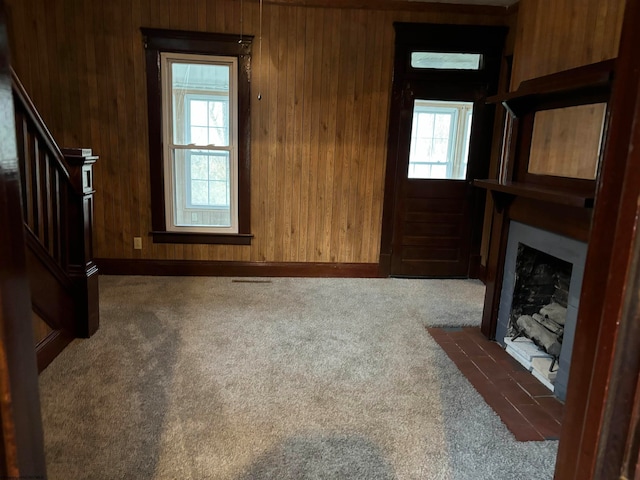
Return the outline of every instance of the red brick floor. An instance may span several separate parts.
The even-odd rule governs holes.
[[[477,328],[428,328],[428,332],[443,349],[488,404],[499,416],[518,441],[530,441],[553,440],[559,439],[564,405],[554,397],[552,393],[514,359],[497,343],[487,340]]]

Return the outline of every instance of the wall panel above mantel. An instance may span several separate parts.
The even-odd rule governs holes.
[[[617,57],[625,0],[521,0],[519,4],[518,19],[511,85],[511,91],[516,90],[522,81]]]
[[[64,146],[89,146],[102,158],[95,170],[95,255],[102,258],[123,258],[266,262],[378,263],[388,119],[393,59],[393,21],[505,25],[504,9],[461,8],[411,5],[411,10],[324,8],[285,5],[264,2],[263,58],[258,58],[259,6],[257,1],[245,1],[242,16],[244,33],[255,35],[252,82],[252,231],[254,238],[252,246],[151,244],[150,203],[144,55],[140,27],[235,33],[240,33],[240,0],[112,0],[105,2],[78,0],[9,0],[15,68],[51,130]],[[133,250],[133,236],[142,236],[143,250]],[[263,94],[260,102],[255,99],[259,90]]]

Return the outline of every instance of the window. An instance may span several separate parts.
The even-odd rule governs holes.
[[[251,37],[244,36],[240,43],[239,36],[146,29],[142,29],[147,53],[147,82],[149,113],[149,142],[151,177],[152,231],[154,242],[169,243],[217,243],[250,244],[249,147],[249,78]]]
[[[418,179],[465,179],[466,175],[472,117],[473,102],[451,102],[416,100],[414,106],[410,148],[408,177]]]
[[[482,54],[466,53],[427,52],[411,52],[411,67],[419,69],[459,70],[479,70],[481,67]]]
[[[166,227],[168,231],[223,233],[238,233],[237,220],[237,149],[236,105],[237,63],[235,57],[230,57],[161,53],[161,75],[164,114],[163,121]]]

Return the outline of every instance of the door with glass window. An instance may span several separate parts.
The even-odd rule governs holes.
[[[396,24],[396,56],[388,149],[387,172],[380,264],[382,271],[394,276],[421,277],[468,277],[473,249],[479,250],[485,194],[472,186],[473,178],[487,178],[493,126],[494,108],[486,105],[486,97],[495,92],[500,62],[501,46],[504,30],[492,31],[492,27],[474,27],[443,25],[435,26]],[[485,28],[491,30],[496,38],[485,47],[474,43],[473,38],[487,39]],[[429,31],[435,35],[421,44],[415,39]],[[452,38],[457,38],[455,45],[445,44]]]

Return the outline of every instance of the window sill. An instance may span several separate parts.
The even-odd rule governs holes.
[[[251,245],[253,234],[219,234],[203,233],[183,232],[153,231],[149,233],[153,239],[153,243],[193,244],[217,244],[240,245]]]

